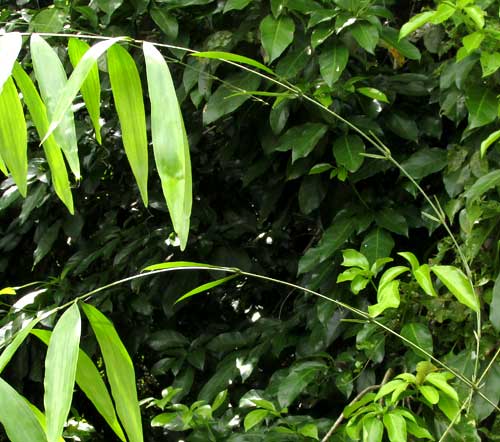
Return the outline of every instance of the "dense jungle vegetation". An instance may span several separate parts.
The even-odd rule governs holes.
[[[475,442],[500,440],[500,105],[500,0],[0,0],[0,311],[0,441],[27,442],[93,441],[286,442],[412,441]]]

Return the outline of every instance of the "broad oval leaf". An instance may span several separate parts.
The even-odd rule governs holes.
[[[376,401],[384,397],[398,389],[402,386],[408,385],[408,382],[405,381],[400,379],[394,379],[381,386],[379,390],[373,400]]]
[[[466,91],[466,106],[469,112],[469,128],[475,128],[483,126],[497,120],[498,102],[495,93],[489,88],[477,85],[475,85]]]
[[[400,301],[399,286],[400,280],[394,280],[387,283],[380,288],[377,292],[377,304],[372,305],[368,307],[368,311],[371,317],[375,317],[379,315],[388,308],[395,308],[399,307]]]
[[[500,65],[500,53],[498,52],[491,53],[483,51],[480,57],[480,62],[483,73],[483,77],[491,75],[499,69]]]
[[[379,33],[377,28],[372,24],[365,22],[359,22],[359,21],[348,28],[356,41],[359,45],[369,53],[374,54],[374,50],[377,45],[379,38]]]
[[[383,419],[384,426],[387,430],[388,435],[390,442],[406,442],[407,440],[406,422],[405,418],[399,415],[392,412],[384,414]]]
[[[101,350],[108,380],[115,403],[118,416],[124,428],[130,442],[143,442],[143,437],[141,417],[137,396],[135,372],[133,364],[127,351],[119,337],[111,321],[98,310],[94,307],[88,304],[82,304],[83,310],[88,319],[95,334]]]
[[[365,145],[362,139],[356,135],[347,135],[347,134],[337,138],[333,145],[333,153],[338,165],[345,167],[349,172],[354,172],[360,168],[364,161],[364,158],[361,154],[365,152]]]
[[[407,432],[417,437],[418,438],[423,438],[427,439],[434,440],[434,438],[430,432],[424,427],[420,426],[414,422],[407,420],[406,422],[407,428]]]
[[[486,11],[484,11],[481,7],[477,5],[472,5],[474,6],[469,6],[464,8],[465,13],[469,16],[479,29],[483,28],[485,24],[485,19]]]
[[[378,101],[386,103],[390,103],[387,97],[384,93],[377,89],[372,87],[361,87],[356,89],[357,92],[361,93],[361,94]]]
[[[94,405],[99,413],[106,421],[110,427],[122,441],[126,440],[120,425],[116,416],[114,406],[105,384],[99,371],[88,355],[84,351],[80,349],[78,355],[78,359],[76,373],[76,382],[87,397]],[[44,344],[49,345],[52,333],[47,330],[34,329],[31,333],[41,340]]]
[[[23,69],[19,63],[15,63],[13,71],[13,77],[20,90],[31,117],[36,127],[39,137],[41,138],[48,132],[49,123],[46,108],[32,80]],[[71,214],[74,214],[74,205],[65,162],[59,146],[55,140],[54,136],[50,136],[43,142],[43,146],[46,157],[51,173],[52,182],[57,195],[66,206]]]
[[[270,414],[268,410],[262,409],[256,409],[258,410],[254,410],[247,414],[244,420],[244,426],[245,432],[249,431],[252,428],[257,425],[262,421]]]
[[[381,442],[382,440],[384,428],[382,421],[381,421],[375,417],[371,417],[373,418],[368,418],[363,420],[363,442]]]
[[[0,94],[0,156],[10,172],[14,181],[17,185],[21,195],[26,196],[27,192],[27,173],[28,169],[27,146],[27,129],[22,106],[16,87],[11,76],[6,81]]]
[[[251,0],[228,0],[225,5],[224,7],[224,11],[222,12],[226,13],[232,10],[239,10],[243,9],[249,4],[250,4]]]
[[[293,40],[295,28],[295,23],[291,18],[283,16],[276,19],[271,15],[269,15],[263,19],[260,25],[261,41],[267,55],[267,62],[270,63],[281,55]]]
[[[444,266],[440,265],[431,267],[432,270],[448,289],[457,299],[461,303],[467,306],[476,312],[479,312],[480,307],[478,298],[471,283],[463,272],[459,269],[453,266]]]
[[[462,42],[467,54],[471,53],[480,46],[485,37],[484,33],[480,31],[477,31],[470,34],[469,34],[462,39]]]
[[[171,14],[168,7],[160,7],[154,6],[149,9],[149,13],[152,19],[166,36],[169,40],[175,40],[178,35],[179,26],[175,15]]]
[[[410,270],[408,267],[404,266],[395,266],[386,270],[380,279],[379,284],[379,289],[393,280],[402,274],[409,271]]]
[[[407,36],[413,32],[427,23],[429,23],[434,15],[435,15],[436,11],[427,11],[415,15],[406,23],[401,27],[399,34],[399,38],[401,39]]]
[[[180,239],[181,250],[184,250],[188,239],[192,201],[192,185],[189,147],[184,125],[173,82],[167,65],[162,55],[152,44],[145,42],[143,48],[146,66],[149,94],[151,105],[151,128],[154,153],[157,169],[161,180],[163,192],[165,197],[175,231]]]
[[[211,124],[223,116],[233,112],[249,99],[251,95],[250,91],[257,90],[262,79],[254,74],[245,72],[240,72],[225,79],[225,81],[210,97],[203,111],[203,123],[206,125]]]
[[[399,255],[405,259],[410,263],[412,271],[415,271],[420,265],[418,260],[415,255],[411,252],[398,252],[398,256]]]
[[[71,405],[76,374],[81,328],[81,319],[77,304],[73,305],[67,309],[55,325],[45,359],[45,373],[44,384],[45,390],[44,399],[47,427],[47,436],[48,442],[57,442],[62,435]]]
[[[332,224],[324,233],[317,246],[308,250],[300,260],[298,270],[298,274],[302,274],[310,271],[333,255],[348,239],[355,232],[355,227],[352,221],[351,214],[347,211],[341,211],[335,218]],[[364,253],[368,259],[369,257]]]
[[[24,398],[6,382],[0,378],[0,422],[3,426],[8,437],[11,442],[47,442],[47,439],[41,426],[35,415]]]
[[[428,385],[421,385],[423,386],[419,386],[418,390],[422,395],[428,402],[434,405],[438,403],[439,401],[439,393],[436,388],[433,387]]]
[[[321,52],[319,56],[319,63],[321,75],[329,87],[332,87],[334,83],[338,81],[346,66],[349,58],[349,51],[347,47],[341,43],[335,43],[332,47]]]
[[[464,194],[465,198],[472,201],[477,199],[483,195],[484,193],[493,188],[500,185],[500,170],[497,169],[479,178]]]
[[[0,37],[0,60],[2,60],[0,67],[0,93],[1,93],[3,86],[11,74],[15,62],[18,56],[22,46],[22,38],[20,34],[16,32],[8,33]]]
[[[57,98],[66,85],[67,77],[63,66],[56,52],[43,38],[36,34],[32,34],[30,42],[30,48],[34,71],[39,87],[41,96],[46,107],[48,116],[50,121],[56,110],[56,102]],[[77,142],[74,119],[72,110],[68,109],[58,126],[54,131],[54,138],[63,151],[71,170],[77,179],[80,179],[80,168],[78,154]]]
[[[431,384],[440,390],[450,398],[453,400],[458,402],[459,399],[458,394],[452,386],[448,384],[444,373],[440,372],[434,372],[427,374],[424,382]]]
[[[123,143],[127,157],[138,186],[144,205],[148,206],[148,193],[147,189],[148,173],[148,153],[146,123],[141,82],[134,60],[126,50],[119,45],[114,45],[109,48],[107,53],[108,69],[113,96],[121,127]]]
[[[288,375],[281,380],[278,387],[278,401],[281,407],[286,407],[293,403],[293,402],[311,382],[315,379],[319,372],[326,368],[325,364],[315,361],[305,361],[307,362],[298,363],[290,367]]]
[[[398,30],[385,25],[382,29],[380,36],[383,41],[393,48],[403,56],[409,59],[414,60],[420,60],[421,54],[418,48],[410,42],[407,38],[401,39],[400,40]]]
[[[423,264],[414,270],[414,276],[417,282],[427,295],[436,297],[437,295],[433,285],[430,273],[430,268],[428,264]]]
[[[415,347],[411,346],[411,349],[418,355],[424,358],[428,358],[428,354],[432,355],[433,351],[433,342],[432,335],[427,326],[421,323],[408,323],[403,326],[401,331],[401,335],[405,338],[413,343],[418,347],[426,351],[426,353],[421,352]],[[402,342],[406,345],[409,345],[405,342]]]
[[[321,123],[306,123],[301,125],[292,127],[285,132],[279,139],[276,147],[275,148],[276,151],[285,151],[292,150],[292,163],[301,158],[307,157],[314,149],[318,143],[328,130],[327,126]]]
[[[397,234],[402,235],[408,236],[408,223],[405,217],[398,210],[388,207],[386,207],[377,212],[375,220],[378,226]]]
[[[369,232],[363,241],[360,250],[368,259],[370,263],[375,263],[379,259],[389,257],[394,246],[394,241],[391,235],[385,230],[380,228],[376,228]]]
[[[352,249],[347,249],[342,251],[343,257],[343,261],[341,265],[348,267],[352,267],[355,266],[360,268],[364,270],[369,270],[369,264],[367,258],[361,253],[356,250]]]

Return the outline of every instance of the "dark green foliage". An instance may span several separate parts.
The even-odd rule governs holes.
[[[389,402],[371,396],[360,406],[360,418],[371,405],[379,419],[342,421],[331,440],[344,440],[368,432],[395,440],[406,431],[410,440],[443,435],[458,404],[441,392],[437,403],[430,403],[441,383],[419,391],[427,374],[419,363],[428,358],[412,342],[470,380],[489,366],[481,392],[498,405],[499,359],[489,365],[498,348],[500,324],[499,199],[498,98],[500,79],[495,62],[499,2],[478,0],[458,10],[452,20],[428,13],[414,31],[399,40],[399,30],[415,13],[437,9],[433,2],[290,0],[191,0],[187,1],[101,0],[91,1],[22,2],[24,6],[1,6],[0,18],[8,31],[63,32],[67,23],[71,31],[129,37],[204,51],[224,51],[256,59],[275,72],[281,85],[216,59],[194,57],[179,48],[160,48],[170,66],[189,138],[193,180],[193,209],[187,249],[181,253],[171,224],[152,157],[149,161],[149,208],[144,208],[124,151],[108,77],[101,74],[102,146],[94,139],[92,122],[84,109],[75,113],[82,181],[72,181],[75,215],[71,217],[52,189],[50,172],[33,124],[29,127],[28,197],[23,199],[10,177],[0,184],[0,273],[4,287],[40,280],[45,291],[33,294],[20,311],[10,307],[18,298],[0,297],[0,348],[38,310],[56,307],[98,287],[135,274],[148,265],[167,261],[191,261],[231,267],[295,283],[374,315],[385,326],[402,334],[406,341],[332,303],[286,287],[244,277],[207,285],[192,298],[176,303],[177,298],[226,274],[188,270],[135,279],[129,284],[113,287],[91,301],[112,320],[134,362],[139,399],[148,399],[142,410],[145,441],[309,441],[323,437],[348,404],[369,386],[380,385],[389,368],[394,376],[423,373],[422,381]],[[18,352],[2,376],[41,409],[43,405],[42,371],[45,348],[32,341]],[[500,430],[498,410],[475,394],[469,413],[453,426],[445,441],[492,440]],[[77,433],[85,440],[117,439],[82,394],[74,396],[74,419],[85,418],[96,428],[96,434]],[[99,363],[101,357],[88,325],[83,325],[81,346]],[[69,74],[71,69],[66,39],[50,38]],[[129,47],[145,87],[146,69],[138,44]],[[469,393],[469,387],[457,378],[447,380],[463,404]],[[330,112],[340,116],[389,148],[390,156]],[[445,221],[464,255],[460,255],[441,221]],[[397,413],[409,403],[415,420]],[[478,340],[476,309],[483,315]],[[486,36],[474,48],[474,32]],[[465,281],[471,276],[478,299]],[[42,325],[53,327],[50,317]],[[414,256],[396,254],[411,250]]]

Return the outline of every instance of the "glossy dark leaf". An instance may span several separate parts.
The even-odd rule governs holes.
[[[151,17],[165,35],[171,40],[175,40],[178,34],[178,30],[179,28],[177,20],[172,14],[170,14],[167,8],[154,7],[150,9],[150,13]]]
[[[188,339],[180,333],[173,330],[161,330],[154,333],[148,338],[147,343],[153,350],[157,352],[161,352],[166,350],[170,348],[183,347],[187,346],[189,343]]]
[[[375,219],[378,226],[397,234],[402,235],[408,236],[408,223],[405,217],[400,213],[396,210],[391,208],[385,208],[377,213]]]
[[[356,41],[359,45],[369,53],[374,54],[374,51],[379,39],[379,33],[377,27],[369,23],[365,22],[357,22],[348,28]]]
[[[294,162],[298,159],[306,157],[311,153],[317,144],[325,134],[327,130],[327,126],[320,123],[306,123],[302,125],[293,127],[289,129],[281,136],[275,149],[277,151],[285,151],[292,150],[292,162]]]
[[[495,93],[491,89],[480,86],[474,86],[466,91],[466,105],[469,112],[469,127],[472,128],[480,127],[493,122],[497,119],[498,104]]]
[[[260,25],[261,41],[267,55],[267,62],[270,63],[280,56],[293,40],[295,28],[294,20],[289,17],[282,16],[277,19],[269,15],[263,19]]]
[[[310,361],[299,363],[291,367],[288,374],[284,379],[280,381],[278,389],[278,401],[281,407],[286,407],[292,404],[299,395],[316,377],[319,373],[327,367],[323,363]]]
[[[258,89],[261,79],[257,76],[250,73],[241,72],[225,79],[225,83],[220,86],[210,97],[203,111],[203,122],[207,125],[216,121],[220,118],[236,110],[252,96],[248,91],[253,91]],[[242,93],[237,95],[234,93]]]
[[[360,251],[366,256],[370,263],[374,263],[377,259],[382,258],[388,257],[391,253],[394,246],[394,241],[389,233],[383,229],[378,228],[371,231],[365,238],[362,243]]]
[[[464,196],[469,200],[473,201],[480,197],[489,190],[500,185],[500,170],[495,170],[481,177],[465,192]]]
[[[422,148],[413,154],[407,159],[400,164],[410,176],[417,180],[419,180],[429,175],[437,172],[445,168],[447,164],[447,155],[446,150],[435,148]]]
[[[417,126],[415,120],[407,115],[400,113],[392,112],[388,117],[386,122],[389,129],[394,133],[400,137],[407,140],[413,141],[417,141],[419,136],[419,131]]]
[[[345,167],[350,172],[354,172],[360,168],[364,161],[364,158],[361,154],[365,152],[365,145],[362,139],[357,135],[348,135],[346,134],[336,139],[333,145],[333,153],[337,163],[337,165]]]
[[[422,323],[408,323],[403,326],[401,331],[401,335],[409,340],[423,349],[428,353],[433,354],[433,341],[431,333],[426,325]],[[429,357],[417,350],[413,347],[410,348],[423,358],[426,359]]]
[[[421,54],[418,48],[414,45],[406,38],[400,40],[398,31],[395,29],[387,26],[383,26],[381,33],[381,39],[391,47],[397,51],[403,56],[411,60],[420,60]]]
[[[228,0],[225,5],[224,8],[224,13],[226,13],[232,10],[239,10],[244,9],[247,5],[251,3],[251,0]]]
[[[332,87],[335,82],[337,82],[347,65],[349,57],[349,51],[346,46],[340,43],[336,43],[332,47],[322,51],[319,57],[320,72],[323,78],[328,85],[328,86]]]
[[[350,215],[344,212],[339,214],[334,220],[331,226],[327,229],[316,247],[309,249],[299,261],[298,274],[309,272],[321,263],[330,258],[348,239],[354,232],[356,227],[353,223]]]

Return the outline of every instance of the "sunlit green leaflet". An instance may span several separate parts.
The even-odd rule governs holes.
[[[6,81],[0,94],[0,156],[3,162],[10,172],[19,189],[20,193],[25,197],[27,192],[27,171],[28,167],[27,150],[27,129],[21,102],[15,84],[10,76]],[[4,169],[4,167],[0,163],[0,169]]]
[[[115,402],[118,416],[122,424],[130,442],[143,442],[143,436],[141,418],[136,388],[134,368],[130,357],[111,322],[98,310],[89,304],[82,304],[82,308],[89,321],[98,341],[103,357],[108,381],[110,385],[113,398]]]
[[[151,129],[156,166],[162,183],[162,187],[174,228],[180,240],[182,251],[186,247],[188,236],[192,202],[192,189],[191,166],[188,141],[173,82],[167,65],[162,55],[152,44],[145,42],[143,48],[145,58],[150,102],[151,102]]]
[[[45,375],[44,384],[45,390],[44,401],[47,424],[47,436],[48,442],[57,442],[62,435],[63,430],[71,405],[75,380],[81,329],[81,322],[79,310],[77,304],[73,305],[65,311],[54,327],[45,362]]]
[[[1,93],[3,86],[11,74],[14,63],[17,58],[22,46],[22,38],[20,34],[15,32],[6,34],[0,37],[0,60],[2,60],[2,64],[0,66],[0,93]]]
[[[143,202],[147,207],[148,201],[148,192],[147,188],[148,176],[148,154],[146,124],[141,81],[134,61],[130,54],[120,45],[114,45],[107,51],[108,68],[115,105],[119,117],[122,134],[123,143],[131,168],[136,179]]]
[[[106,386],[97,368],[89,357],[84,351],[80,349],[78,355],[78,360],[76,372],[76,382],[91,402],[95,405],[96,409],[106,421],[116,434],[122,441],[126,440],[116,415],[113,403]],[[35,329],[30,332],[47,345],[49,344],[52,333],[47,330]]]
[[[35,415],[23,397],[13,389],[10,385],[0,378],[0,420],[11,442],[48,442],[44,432]]]
[[[52,119],[56,111],[56,102],[57,98],[66,85],[67,77],[63,66],[56,52],[43,38],[36,34],[32,34],[30,41],[30,48],[34,71],[38,84],[41,96],[46,107],[49,120]],[[74,119],[72,110],[68,109],[64,114],[58,126],[54,131],[54,138],[63,151],[67,160],[71,170],[77,179],[80,179],[80,168]]]
[[[50,169],[54,187],[57,194],[67,207],[72,215],[74,212],[73,199],[65,163],[59,146],[52,135],[43,142],[43,146]],[[22,68],[20,64],[16,63],[13,70],[13,77],[23,95],[23,100],[26,105],[40,137],[47,133],[49,125],[46,109],[31,79]]]

